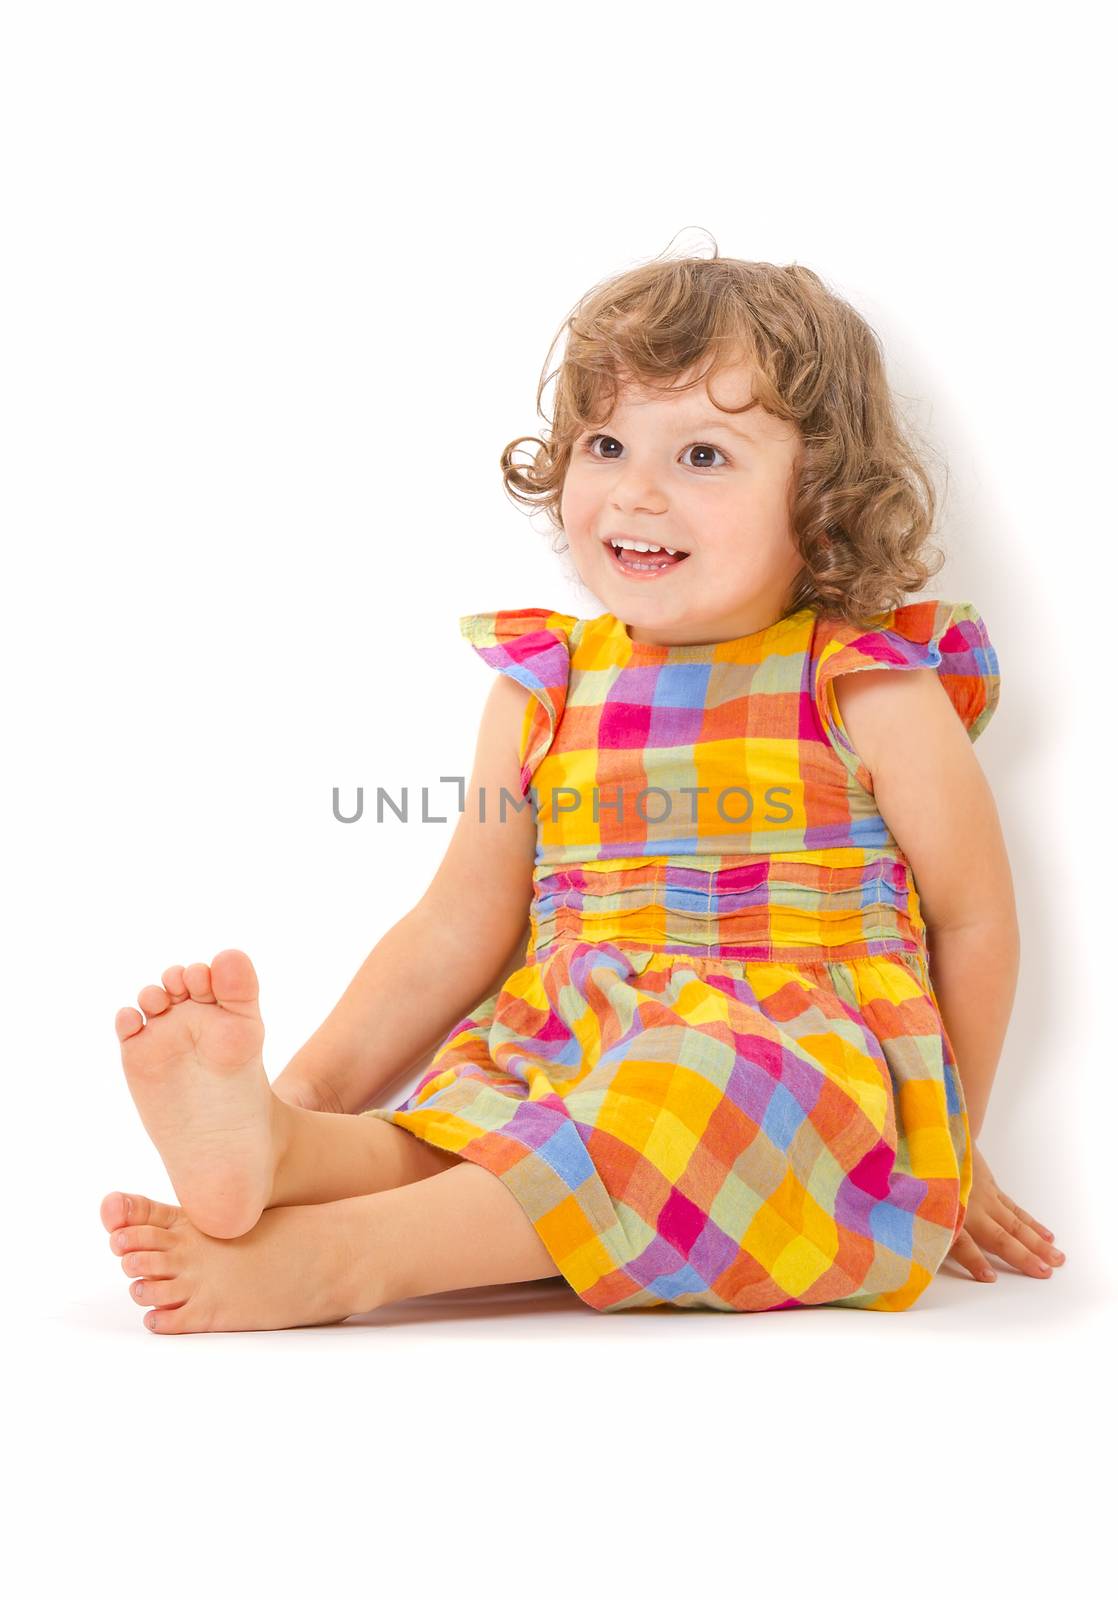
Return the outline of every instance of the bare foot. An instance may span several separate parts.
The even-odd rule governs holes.
[[[148,1021],[132,1008],[120,1009],[114,1019],[127,1081],[145,1127],[159,1151],[179,1201],[197,1228],[224,1240],[252,1229],[270,1199],[275,1169],[275,1101],[264,1070],[261,1054],[264,1030],[259,1008],[257,975],[247,955],[234,949],[220,951],[211,964],[170,967],[163,975],[163,987],[147,986],[136,997]]]
[[[347,1246],[353,1201],[268,1208],[251,1231],[235,1238],[214,1238],[196,1228],[182,1209],[133,1194],[113,1192],[101,1204],[101,1220],[110,1234],[110,1246],[133,1281],[130,1294],[135,1303],[152,1308],[143,1319],[146,1327],[157,1333],[221,1332],[278,1329],[337,1322],[383,1302],[375,1290],[366,1288],[363,1298],[352,1286],[351,1253]]]

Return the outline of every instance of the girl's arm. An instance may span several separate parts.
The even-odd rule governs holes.
[[[519,738],[529,694],[525,688],[503,674],[494,679],[483,715],[465,805],[439,870],[419,902],[380,939],[328,1017],[274,1081],[273,1089],[281,1099],[317,1110],[354,1111],[374,1103],[390,1083],[420,1066],[458,1021],[492,993],[519,963],[526,944],[536,837],[534,817],[520,790]],[[501,821],[501,787],[524,808],[519,812],[508,802]],[[479,792],[485,790],[485,821],[479,821]]]
[[[850,739],[872,776],[877,807],[911,865],[925,922],[934,992],[958,1066],[973,1140],[983,1123],[1013,1003],[1019,964],[1019,934],[1011,870],[995,802],[965,727],[932,668],[899,671],[863,670],[835,678],[835,693]]]

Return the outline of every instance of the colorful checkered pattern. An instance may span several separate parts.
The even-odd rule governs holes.
[[[875,806],[872,779],[846,734],[832,686],[841,672],[932,667],[974,740],[998,704],[999,662],[973,606],[934,600],[903,605],[860,626],[824,619],[807,607],[752,635],[716,645],[660,646],[637,643],[614,615],[587,620],[536,608],[463,617],[461,630],[484,660],[529,689],[521,737],[521,790],[536,810],[537,843],[527,962],[447,1036],[420,1084],[400,1106],[369,1111],[496,1173],[517,1198],[566,1281],[588,1305],[603,1312],[666,1305],[748,1311],[827,1305],[897,1312],[914,1304],[959,1233],[972,1182],[972,1150],[958,1070],[931,984],[919,899],[909,864]]]

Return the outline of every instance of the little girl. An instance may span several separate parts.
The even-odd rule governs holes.
[[[1014,891],[994,801],[972,747],[999,700],[999,664],[980,614],[968,602],[902,599],[926,583],[935,490],[899,423],[874,332],[810,270],[715,257],[642,266],[592,290],[570,316],[552,429],[527,468],[501,458],[507,489],[564,531],[579,579],[607,610],[588,620],[533,607],[464,617],[462,632],[494,672],[464,809],[442,865],[420,902],[380,941],[324,1024],[269,1087],[255,969],[242,951],[167,971],[115,1017],[129,1089],[166,1165],[179,1205],[113,1192],[100,1213],[150,1329],[160,1333],[275,1328],[329,1322],[412,1295],[559,1275],[595,1311],[671,1306],[752,1312],[828,1305],[897,1312],[914,1305],[947,1255],[978,1280],[993,1279],[986,1252],[1035,1277],[1062,1261],[1051,1232],[1000,1190],[977,1148],[1019,970]],[[429,1070],[399,1106],[371,1105],[384,1085],[429,1058]]]

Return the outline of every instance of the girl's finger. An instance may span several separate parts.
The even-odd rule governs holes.
[[[1061,1265],[1065,1257],[1044,1236],[1032,1218],[1008,1196],[996,1189],[997,1204],[1004,1208],[1004,1212],[1016,1220],[1016,1226],[1010,1228],[1044,1268]]]
[[[1052,1268],[1049,1263],[1037,1252],[1037,1248],[1046,1248],[1029,1224],[1012,1209],[995,1198],[990,1211],[974,1218],[974,1234],[983,1249],[1000,1257],[1009,1264],[1031,1276],[1050,1277]]]
[[[1008,1196],[998,1189],[996,1189],[997,1198],[1038,1233],[1042,1238],[1051,1242],[1054,1238],[1053,1232],[1041,1224]]]
[[[965,1227],[949,1253],[949,1254],[978,1281],[994,1281],[996,1276],[984,1254]]]

